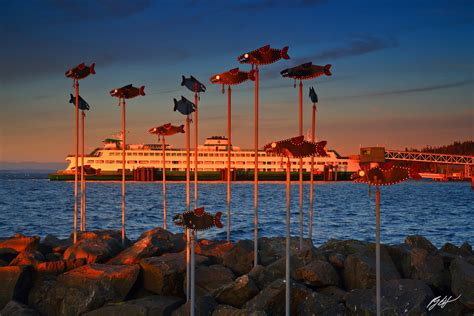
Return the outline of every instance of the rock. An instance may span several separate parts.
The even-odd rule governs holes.
[[[376,281],[376,265],[375,250],[367,250],[366,251],[349,255],[345,261],[345,267],[343,275],[345,287],[349,290],[358,288],[361,289],[365,289],[373,287]],[[387,251],[383,248],[381,248],[381,279],[384,280],[400,279],[400,276]]]
[[[468,256],[472,255],[472,249],[468,243],[464,243],[462,247],[464,248],[462,248],[458,247],[453,244],[448,242],[444,244],[440,250],[440,252],[444,252],[456,256]]]
[[[62,255],[58,253],[49,253],[45,255],[46,262],[47,261],[55,261],[62,260]]]
[[[260,265],[256,265],[248,274],[248,276],[253,279],[255,283],[260,290],[262,290],[274,281],[276,278],[275,274],[271,271],[266,268],[266,267]]]
[[[223,256],[223,265],[229,268],[235,273],[239,275],[247,274],[253,268],[254,262],[254,245],[252,241],[248,240],[241,240],[236,243],[233,248],[227,251]]]
[[[15,259],[18,254],[19,253],[15,250],[11,248],[0,248],[0,260],[4,261],[6,264],[4,265],[8,265],[13,259]]]
[[[224,286],[215,291],[213,295],[218,303],[230,305],[236,307],[240,307],[246,302],[257,294],[259,293],[259,289],[251,278],[247,275],[243,275],[235,280],[235,281]]]
[[[462,251],[468,256],[474,255],[472,247],[468,242],[464,242],[461,246],[460,248],[461,250]]]
[[[329,286],[327,287],[326,287],[318,289],[318,293],[320,293],[322,294],[333,298],[339,302],[344,302],[344,296],[348,293],[336,286]]]
[[[412,247],[406,244],[399,244],[397,245],[390,245],[386,247],[389,254],[398,271],[403,278],[410,278],[411,270],[411,253]]]
[[[0,315],[3,316],[39,316],[40,314],[26,305],[20,303],[12,300],[1,310],[0,311]]]
[[[28,292],[31,286],[31,270],[29,267],[11,266],[7,266],[3,267],[0,267],[0,278],[1,282],[0,289],[0,309],[3,309],[9,301],[14,300],[23,303],[27,301]]]
[[[266,266],[272,263],[285,256],[286,246],[286,237],[262,237],[258,239],[259,258],[259,262],[261,265]],[[299,237],[290,237],[290,255],[294,255],[300,251],[299,246]],[[312,243],[310,239],[303,239],[303,249],[305,250],[313,248]]]
[[[33,265],[34,274],[35,278],[38,278],[45,275],[58,275],[70,270],[77,268],[86,264],[86,259],[78,259],[76,260],[61,260],[45,262],[37,263]]]
[[[334,252],[328,255],[328,261],[334,268],[338,269],[342,269],[344,268],[344,264],[346,257],[342,254]]]
[[[39,251],[44,255],[49,254],[47,253],[52,253],[54,248],[59,247],[62,243],[62,241],[58,238],[53,235],[48,234],[41,240],[38,247],[38,251]],[[68,241],[70,244],[65,247],[64,250],[72,244],[72,242]]]
[[[0,259],[0,267],[6,266],[9,264],[5,261]]]
[[[460,295],[459,301],[464,305],[470,309],[474,309],[474,265],[469,263],[462,259],[459,258],[454,260],[451,264],[450,269],[452,281],[451,284],[451,288],[452,292],[456,297]]]
[[[46,260],[42,253],[38,251],[31,250],[27,250],[18,254],[18,256],[9,264],[13,266],[28,265],[32,265],[43,262]]]
[[[319,260],[315,260],[308,264],[295,270],[295,280],[302,281],[306,284],[312,286],[318,287],[322,287],[330,285],[339,285],[339,277],[336,271],[332,265],[325,261]]]
[[[195,316],[210,316],[213,312],[217,305],[216,301],[209,295],[203,296],[196,296],[195,311]],[[176,316],[190,316],[190,302],[188,301],[172,313],[171,315]]]
[[[410,272],[409,277],[412,279],[420,280],[442,292],[449,291],[450,281],[450,272],[445,268],[443,258],[433,253],[429,253],[426,249],[415,248],[410,251]]]
[[[438,250],[437,249],[429,240],[422,236],[418,235],[414,235],[410,236],[407,236],[405,240],[405,244],[407,244],[413,247],[414,248],[419,248],[427,250],[430,253],[435,252]]]
[[[266,267],[268,271],[270,271],[275,277],[284,279],[286,271],[286,258],[282,257],[276,261]],[[301,268],[310,263],[313,260],[306,260],[294,255],[290,257],[290,275],[292,279],[297,279],[296,271]]]
[[[234,281],[235,277],[234,273],[229,269],[221,265],[217,265],[205,266],[197,266],[195,269],[195,279],[196,295],[200,296],[209,295],[216,290],[221,287]],[[186,284],[184,284],[185,289]]]
[[[66,249],[63,256],[65,260],[71,260],[84,258],[89,263],[102,263],[106,261],[114,256],[120,252],[121,248],[121,244],[117,240],[112,238],[108,239],[94,238],[83,238],[73,245]]]
[[[264,316],[268,315],[265,312],[261,311],[255,311],[243,310],[227,305],[218,305],[212,314],[212,316]]]
[[[29,299],[29,304],[39,311],[41,314],[52,315],[76,315],[97,309],[107,303],[123,301],[126,297],[136,282],[139,273],[139,269],[138,265],[106,265],[93,263],[67,272],[56,277],[48,276],[44,277],[36,282],[30,292]]]
[[[39,243],[39,237],[36,236],[30,237],[25,236],[21,234],[15,234],[13,237],[5,239],[0,240],[0,249],[3,248],[12,249],[19,253],[20,252],[27,250],[37,250]]]
[[[198,254],[208,257],[212,263],[218,264],[222,264],[224,254],[235,246],[231,242],[223,241],[213,241],[204,239],[200,241],[196,244],[195,251]]]
[[[417,280],[401,279],[382,282],[381,291],[381,310],[383,315],[426,315],[426,307],[433,297],[431,289],[424,282]],[[375,287],[371,289],[355,289],[348,293],[345,298],[346,306],[350,315],[376,315]]]
[[[184,303],[184,299],[172,296],[148,296],[143,298],[116,303],[110,303],[103,307],[84,314],[84,316],[130,316],[128,315],[139,316],[164,315],[171,315],[171,313]]]
[[[94,231],[82,231],[84,232],[79,231],[77,232],[77,236],[78,240],[89,239],[99,239],[108,240],[113,239],[120,243],[121,245],[122,241],[122,234],[120,230],[98,230]],[[125,247],[127,247],[131,245],[132,244],[129,239],[125,236]],[[73,234],[72,233],[68,239],[73,240]]]
[[[332,253],[334,252],[339,253],[347,257],[348,255],[367,250],[369,244],[366,242],[355,240],[337,240],[331,239],[326,242],[318,248],[319,251],[327,253]]]
[[[171,244],[170,247],[169,252],[180,252],[185,249],[186,239],[185,234],[182,233],[174,234],[160,227],[158,227],[151,230],[145,232],[141,234],[138,240],[151,236],[155,239],[167,240]]]
[[[185,250],[186,244],[186,238],[185,234],[181,233],[177,233],[179,234],[172,234],[170,237],[170,241],[172,245],[171,249],[168,251],[172,253],[177,253],[182,251]]]
[[[296,307],[297,311],[296,315],[313,315],[336,316],[346,316],[346,311],[345,306],[332,297],[321,294],[320,293],[312,292],[303,302]]]

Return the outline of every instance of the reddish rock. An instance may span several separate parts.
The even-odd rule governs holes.
[[[252,311],[240,309],[227,305],[218,305],[214,310],[214,311],[211,316],[264,316],[268,315],[264,312],[262,311]]]
[[[39,263],[34,264],[33,267],[35,277],[39,277],[45,275],[58,275],[73,269],[77,268],[86,264],[86,259],[78,259],[76,260],[64,260],[50,261]]]
[[[312,286],[318,287],[322,287],[330,285],[339,285],[339,277],[336,271],[332,265],[325,261],[319,260],[315,260],[310,263],[300,268],[296,269],[295,273],[295,280],[302,281],[306,284]]]
[[[344,268],[344,262],[346,257],[342,254],[334,252],[329,254],[328,253],[327,259],[328,257],[328,262],[335,268],[340,270]]]
[[[238,278],[233,282],[223,286],[215,291],[213,295],[218,303],[230,305],[236,307],[240,307],[249,300],[259,293],[259,289],[254,282],[247,274]]]
[[[13,266],[26,265],[32,265],[43,262],[46,260],[42,253],[38,251],[27,250],[20,253],[20,254],[9,264]]]
[[[254,243],[249,240],[241,240],[236,243],[233,248],[229,250],[224,254],[223,259],[223,265],[231,269],[235,274],[240,275],[247,274],[253,268],[254,264]]]
[[[6,266],[4,267],[0,267],[0,309],[3,309],[8,302],[12,300],[15,300],[19,302],[26,302],[27,298],[28,292],[31,286],[31,270],[29,267],[11,266]]]
[[[207,257],[214,263],[222,264],[225,253],[232,249],[235,246],[231,242],[223,241],[213,241],[204,239],[198,242],[195,248],[196,253]]]
[[[36,236],[32,237],[28,237],[21,234],[15,234],[14,237],[9,238],[1,240],[0,241],[0,248],[5,248],[12,249],[19,253],[20,252],[27,250],[36,250],[38,247],[40,238]]]
[[[430,253],[436,252],[437,248],[426,238],[422,236],[418,235],[414,235],[410,236],[407,236],[405,240],[405,244],[412,246],[414,248],[419,248],[427,250]]]
[[[87,263],[102,263],[106,261],[114,256],[121,251],[121,245],[116,239],[110,238],[100,239],[102,238],[83,238],[73,245],[66,249],[63,256],[65,260],[86,259]]]

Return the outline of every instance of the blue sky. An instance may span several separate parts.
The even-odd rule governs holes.
[[[0,88],[2,99],[2,114],[0,120],[0,161],[62,161],[66,155],[74,152],[74,107],[68,103],[73,83],[63,75],[66,70],[82,62],[95,62],[97,74],[80,81],[80,94],[92,107],[86,118],[86,147],[88,151],[100,145],[100,141],[121,129],[121,109],[107,91],[126,84],[145,85],[146,96],[128,101],[127,110],[128,140],[149,143],[156,140],[146,132],[150,127],[170,122],[177,124],[184,122],[184,116],[172,111],[174,96],[192,98],[192,94],[180,85],[182,75],[193,75],[207,85],[207,92],[200,97],[200,144],[206,136],[226,134],[227,97],[221,94],[221,87],[213,85],[208,80],[212,75],[237,67],[247,71],[249,66],[237,64],[236,56],[267,44],[277,48],[288,46],[291,59],[262,67],[260,87],[260,143],[298,135],[298,90],[293,88],[293,81],[279,76],[280,70],[309,61],[321,65],[332,63],[333,76],[304,81],[304,131],[311,129],[311,106],[307,93],[309,86],[314,86],[320,98],[317,115],[317,138],[328,141],[328,146],[344,154],[356,154],[360,145],[383,145],[391,149],[440,145],[474,138],[474,124],[474,3],[470,1],[334,1],[330,0],[278,1],[158,1],[86,0],[82,1],[2,1],[1,32],[4,43],[1,50]],[[248,148],[253,146],[253,84],[245,83],[233,89],[233,143]],[[168,139],[176,147],[184,146],[184,136]]]

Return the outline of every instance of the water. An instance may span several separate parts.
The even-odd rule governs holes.
[[[448,241],[458,245],[466,241],[474,245],[474,192],[468,182],[452,182],[444,183],[424,181],[410,181],[381,189],[381,239],[383,243],[401,243],[407,235],[422,234],[439,247]],[[73,230],[73,182],[48,181],[46,173],[0,172],[0,236],[10,236],[17,232],[44,237],[47,233],[66,238]],[[370,241],[375,241],[375,213],[374,192],[369,200],[366,185],[347,182],[333,183],[316,183],[314,191],[314,243],[318,245],[329,239],[356,239]],[[129,238],[134,239],[145,231],[162,225],[162,183],[131,183],[126,184],[127,198],[126,230]],[[102,229],[121,229],[121,182],[88,182],[87,187],[87,224],[89,230]],[[259,236],[285,236],[285,183],[260,183],[259,188]],[[232,240],[253,238],[253,183],[233,183],[232,188],[232,213],[231,236]],[[200,205],[212,213],[223,211],[222,223],[226,224],[226,183],[200,183],[199,188]],[[168,229],[174,232],[182,230],[172,224],[171,217],[185,209],[185,183],[167,183]],[[293,182],[291,190],[291,234],[299,237],[299,194],[297,182]],[[199,234],[199,238],[226,239],[226,227],[220,230],[214,229]],[[308,234],[308,212],[309,184],[304,184],[304,235]],[[193,201],[193,187],[191,183],[191,204]]]

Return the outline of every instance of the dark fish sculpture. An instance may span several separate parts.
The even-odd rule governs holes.
[[[150,134],[154,134],[162,136],[170,136],[179,133],[185,133],[184,126],[185,125],[175,126],[171,125],[171,123],[167,123],[167,124],[149,129]]]
[[[408,167],[397,166],[390,163],[386,163],[381,165],[381,166],[363,170],[365,169],[360,170],[357,174],[353,175],[354,182],[365,183],[370,185],[381,186],[391,185],[395,184],[400,183],[410,178],[416,179],[417,180],[421,178],[416,167],[406,168]]]
[[[313,87],[310,87],[309,92],[309,96],[312,102],[313,103],[317,103],[318,101],[318,97]]]
[[[268,153],[271,153],[290,158],[301,158],[311,156],[328,156],[324,148],[327,143],[326,141],[321,141],[316,143],[307,141],[304,140],[304,135],[280,141],[270,143],[264,146],[264,150]]]
[[[229,71],[218,74],[211,77],[210,80],[213,84],[232,85],[236,85],[242,83],[247,80],[249,80],[249,79],[253,81],[255,80],[254,71],[247,72],[243,71],[240,71],[239,68],[235,68],[230,70]]]
[[[177,111],[184,115],[188,115],[194,112],[195,110],[195,104],[187,99],[183,96],[182,95],[181,100],[177,101],[179,100],[174,99],[174,111]]]
[[[90,108],[89,104],[79,95],[78,99],[78,108],[81,110],[89,110]],[[75,107],[76,101],[75,95],[74,97],[73,94],[70,94],[70,98],[69,103],[72,103]]]
[[[93,63],[89,66],[86,66],[85,63],[81,63],[81,64],[65,72],[65,76],[68,78],[77,79],[83,79],[89,75],[92,74],[96,74],[95,69],[94,71],[95,63]]]
[[[145,86],[141,86],[140,88],[134,87],[130,84],[123,87],[114,89],[110,91],[110,95],[114,97],[129,99],[139,96],[145,96]]]
[[[260,48],[250,52],[243,54],[238,57],[238,60],[240,63],[257,65],[264,65],[273,63],[283,58],[287,60],[290,58],[288,54],[288,46],[287,46],[280,50],[280,49],[271,48],[269,44]]]
[[[284,69],[281,73],[282,76],[285,77],[302,80],[315,78],[323,75],[324,74],[328,76],[332,75],[331,71],[330,73],[331,63],[324,66],[314,65],[310,62],[298,66],[291,68]]]
[[[181,214],[178,214],[173,217],[173,221],[175,225],[184,227],[185,228],[197,231],[201,231],[209,229],[213,227],[222,228],[223,226],[221,220],[222,212],[218,212],[214,215],[204,211],[204,208],[198,208],[193,211],[187,211]]]
[[[206,87],[195,78],[192,76],[189,77],[191,78],[187,78],[184,76],[182,76],[182,79],[181,86],[185,86],[190,90],[193,92],[199,92],[197,93],[205,92],[206,88]]]

